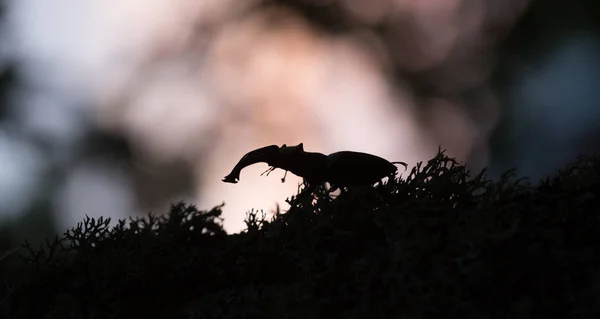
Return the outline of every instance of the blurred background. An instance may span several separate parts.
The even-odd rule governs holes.
[[[291,175],[281,184],[282,169],[262,177],[266,163],[245,168],[237,185],[220,182],[244,154],[255,148],[273,144],[295,145],[303,141],[305,150],[329,153],[340,150],[369,152],[393,161],[407,161],[410,165],[433,158],[439,145],[475,171],[487,166],[492,179],[513,166],[534,182],[556,171],[583,151],[596,152],[600,145],[600,54],[599,11],[593,0],[572,0],[567,4],[557,0],[271,0],[53,0],[0,0],[0,244],[12,247],[25,238],[36,240],[74,226],[83,216],[121,218],[152,213],[165,213],[172,202],[184,200],[206,210],[224,202],[224,228],[231,233],[243,230],[245,214],[252,208],[272,212],[278,202],[285,211],[285,199],[296,192],[300,179]]]

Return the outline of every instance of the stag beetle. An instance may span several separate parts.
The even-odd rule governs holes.
[[[223,178],[222,182],[237,183],[242,169],[255,163],[264,162],[271,166],[263,174],[268,174],[277,168],[281,168],[298,176],[303,177],[311,189],[320,183],[327,182],[331,185],[331,189],[356,186],[370,186],[387,176],[393,176],[397,171],[397,167],[393,164],[400,164],[407,168],[407,164],[403,162],[390,162],[380,157],[365,153],[350,151],[341,151],[326,155],[321,153],[304,151],[303,142],[295,146],[288,146],[284,144],[280,147],[272,145],[256,149],[245,154],[229,174]],[[286,181],[284,175],[282,182]]]

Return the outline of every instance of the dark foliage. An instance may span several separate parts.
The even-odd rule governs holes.
[[[109,227],[109,220],[87,218],[75,228],[37,248],[26,242],[22,268],[0,286],[2,314],[14,318],[435,318],[600,318],[600,220],[597,207],[599,203],[600,158],[596,156],[581,157],[555,176],[533,186],[508,171],[498,183],[487,180],[484,171],[474,177],[462,166],[440,152],[434,159],[413,169],[408,175],[372,188],[352,189],[332,199],[321,187],[314,198],[303,196],[289,198],[291,209],[268,220],[264,216],[251,211],[246,220],[247,230],[241,234],[227,235],[220,226],[221,206],[202,212],[182,203],[173,205],[168,216],[122,221],[114,228]]]

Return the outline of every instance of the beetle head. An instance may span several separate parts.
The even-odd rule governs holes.
[[[288,146],[285,144],[283,144],[279,151],[281,155],[291,155],[296,154],[302,152],[304,152],[303,145],[303,143],[301,143],[295,146]]]

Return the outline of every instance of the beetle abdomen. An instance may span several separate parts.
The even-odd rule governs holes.
[[[340,151],[329,155],[328,158],[326,173],[328,182],[334,184],[342,186],[350,186],[371,185],[379,181],[383,178],[394,174],[397,170],[397,166],[382,158],[371,154],[349,151]]]

